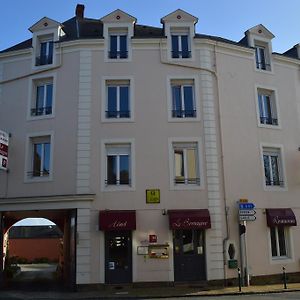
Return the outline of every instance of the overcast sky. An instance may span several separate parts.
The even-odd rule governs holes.
[[[279,52],[283,52],[300,42],[300,20],[299,16],[300,8],[300,0],[253,0],[249,1],[237,0],[212,0],[208,1],[200,0],[89,0],[76,1],[72,0],[52,0],[48,1],[34,0],[1,0],[0,35],[0,51],[31,37],[28,28],[41,18],[47,16],[57,21],[62,22],[74,16],[75,7],[77,3],[81,3],[85,5],[85,17],[98,19],[118,8],[123,10],[137,18],[139,24],[157,26],[161,26],[160,22],[160,18],[179,8],[183,9],[199,18],[197,26],[197,32],[206,34],[219,36],[237,41],[242,38],[246,30],[256,25],[261,23],[269,29],[275,36],[273,43],[273,51]]]

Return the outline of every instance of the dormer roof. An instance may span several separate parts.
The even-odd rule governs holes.
[[[273,39],[275,37],[272,32],[269,31],[266,27],[261,24],[259,24],[249,29],[245,32],[246,35],[251,34],[258,36],[260,36],[267,39]]]
[[[195,24],[198,22],[198,18],[188,13],[183,10],[179,9],[178,9],[173,12],[169,14],[162,18],[161,19],[161,23],[163,24],[167,22],[178,22],[178,23],[182,22],[187,23],[191,23]]]
[[[56,28],[60,26],[62,26],[62,24],[54,20],[47,17],[44,17],[41,19],[29,28],[29,30],[33,33],[40,30],[52,28]]]
[[[100,19],[103,23],[136,23],[137,19],[134,17],[130,15],[119,9],[118,9]]]

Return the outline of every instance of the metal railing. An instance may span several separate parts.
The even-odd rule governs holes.
[[[52,64],[53,60],[53,55],[44,55],[42,56],[36,57],[36,66],[51,64]]]
[[[175,184],[195,184],[199,185],[200,183],[200,178],[175,178],[174,180]]]
[[[52,114],[52,106],[46,106],[48,107],[32,108],[31,111],[31,116],[35,116],[46,115]]]
[[[191,56],[191,51],[172,51],[172,58],[190,58]]]
[[[113,111],[109,110],[111,111],[106,111],[106,118],[130,118],[130,111]]]
[[[284,181],[280,180],[266,180],[265,182],[267,187],[268,186],[278,186],[283,187],[284,185]]]
[[[195,118],[196,116],[196,110],[172,110],[172,117],[177,118]]]
[[[267,117],[260,117],[260,120],[261,124],[274,125],[278,125],[278,120],[277,118]]]
[[[45,170],[41,171],[33,170],[34,171],[27,172],[28,177],[48,177],[50,173],[50,171],[49,170]]]
[[[112,59],[118,59],[116,58],[124,59],[128,58],[128,51],[109,51],[109,58]]]
[[[105,182],[106,185],[129,185],[131,184],[130,179],[122,179],[118,180],[114,179],[106,179]]]
[[[256,61],[256,68],[258,69],[270,71],[271,70],[271,66],[270,63],[264,62],[265,61],[261,62]]]

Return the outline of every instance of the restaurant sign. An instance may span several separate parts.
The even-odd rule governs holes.
[[[5,170],[7,170],[8,166],[8,151],[9,139],[9,135],[5,132],[0,130],[0,169]]]

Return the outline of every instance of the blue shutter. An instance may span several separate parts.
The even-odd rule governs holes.
[[[172,116],[178,118],[182,117],[182,113],[181,94],[181,86],[172,86],[172,107],[173,111],[172,112]]]
[[[120,38],[120,58],[126,58],[128,57],[127,42],[127,36],[125,35],[121,35]]]
[[[192,86],[184,86],[184,103],[185,117],[195,117],[194,101],[193,98],[193,90]]]
[[[172,58],[179,58],[179,52],[178,37],[177,35],[172,35],[171,39],[172,43]]]
[[[117,87],[115,86],[108,86],[107,105],[107,118],[116,118],[118,113],[117,110]]]
[[[127,86],[120,86],[120,118],[128,118],[130,117],[129,104],[129,87]]]
[[[181,44],[182,54],[182,58],[189,58],[190,56],[188,41],[188,36],[186,35],[182,35],[181,38]]]
[[[110,49],[109,58],[117,58],[117,36],[110,36]]]
[[[44,100],[44,96],[45,90],[44,85],[40,86],[37,86],[37,92],[36,101],[35,114],[33,115],[41,115],[43,114]]]
[[[46,101],[45,114],[51,114],[52,112],[52,108],[53,92],[53,86],[52,84],[48,84],[46,87]]]

